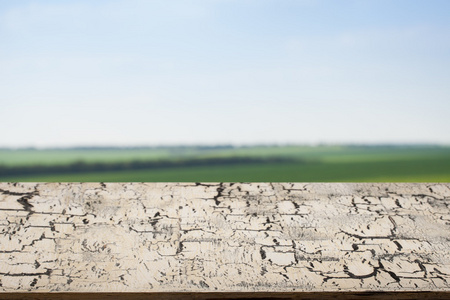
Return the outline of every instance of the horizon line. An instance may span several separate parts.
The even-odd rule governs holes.
[[[0,150],[50,150],[121,150],[144,149],[190,148],[219,149],[232,149],[256,147],[334,147],[338,146],[343,147],[450,147],[450,144],[438,143],[328,143],[322,142],[324,143],[259,143],[237,144],[229,143],[207,144],[197,143],[199,144],[170,144],[148,145],[90,145],[68,146],[20,146],[16,147],[12,146],[8,146],[4,147],[0,146]]]

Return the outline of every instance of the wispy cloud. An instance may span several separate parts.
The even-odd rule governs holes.
[[[203,18],[209,15],[211,5],[203,1],[187,1],[173,0],[169,6],[162,1],[121,0],[119,1],[67,2],[26,2],[2,12],[0,19],[2,26],[10,30],[29,30],[37,27],[58,26],[56,27],[72,26],[78,28],[88,28],[91,30],[96,28],[89,27],[96,23],[100,26],[106,24],[111,25],[111,23],[120,24],[127,26],[129,22],[136,23],[143,22],[158,23],[169,17],[168,21],[176,23],[199,18]]]
[[[449,28],[442,28],[424,25],[418,26],[402,27],[381,29],[374,28],[355,29],[351,31],[344,30],[330,35],[302,36],[295,36],[288,39],[285,44],[286,50],[291,53],[300,52],[310,49],[312,50],[325,49],[358,50],[363,50],[368,48],[381,50],[382,49],[394,50],[397,48],[405,49],[418,48],[427,48],[450,47],[450,32]]]

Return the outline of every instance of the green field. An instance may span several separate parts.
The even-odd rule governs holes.
[[[2,175],[0,181],[74,181],[78,182],[95,181],[115,182],[120,181],[201,181],[205,182],[230,181],[281,181],[328,182],[450,182],[450,147],[424,146],[321,146],[314,147],[303,146],[259,146],[255,147],[175,147],[128,149],[82,149],[60,150],[0,150],[0,167],[6,168],[6,172],[30,166],[38,166],[29,174]],[[176,166],[178,161],[203,160],[220,158],[224,161],[213,165]],[[140,162],[150,162],[174,162],[165,167],[137,168]],[[81,162],[87,166],[94,165],[98,170],[86,172],[70,170],[71,166]],[[103,167],[120,163],[126,163],[120,168],[131,168],[115,171],[100,171]],[[260,162],[248,162],[243,161],[226,163],[228,160],[236,157],[261,159]],[[48,166],[68,166],[67,169],[55,171]],[[288,161],[274,161],[270,158],[282,158]],[[126,162],[136,162],[128,167]]]

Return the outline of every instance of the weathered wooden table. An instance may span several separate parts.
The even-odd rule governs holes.
[[[361,298],[450,298],[450,184],[377,183],[373,184],[303,183],[0,183],[0,299],[75,299],[128,298],[132,299],[191,298],[205,299],[258,297],[295,298]]]

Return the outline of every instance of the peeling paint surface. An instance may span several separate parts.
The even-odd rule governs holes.
[[[327,183],[0,183],[0,292],[230,292],[353,291],[450,291],[450,184],[400,183],[353,184]]]

